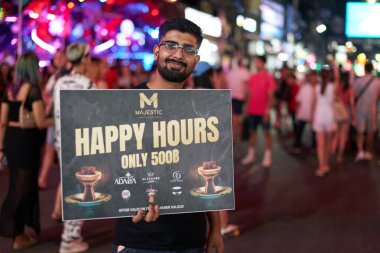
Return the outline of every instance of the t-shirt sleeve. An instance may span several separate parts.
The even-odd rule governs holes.
[[[28,100],[30,103],[31,104],[36,101],[41,100],[42,100],[42,97],[40,89],[37,87],[32,87],[30,90],[28,97]]]

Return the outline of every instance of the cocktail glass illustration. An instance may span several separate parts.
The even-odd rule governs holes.
[[[217,163],[213,161],[208,161],[210,162],[203,162],[201,167],[198,167],[198,173],[201,175],[205,182],[204,194],[214,194],[216,193],[216,189],[214,181],[215,177],[218,176],[221,170],[221,167],[217,165]]]
[[[157,189],[154,189],[151,185],[150,188],[147,189],[146,192],[149,198],[149,204],[154,204],[154,199],[157,192]]]
[[[75,174],[77,179],[84,185],[83,200],[84,202],[88,202],[96,200],[95,192],[94,190],[94,186],[100,179],[102,174],[100,171],[96,171],[96,167],[82,167],[80,171]]]

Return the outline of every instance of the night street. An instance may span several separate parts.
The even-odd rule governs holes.
[[[314,175],[314,170],[317,165],[315,154],[308,152],[296,157],[287,152],[288,142],[281,142],[277,139],[274,145],[273,166],[269,169],[264,169],[260,166],[262,150],[258,150],[258,161],[252,166],[241,166],[238,162],[244,155],[246,143],[240,144],[234,149],[235,159],[235,187],[236,209],[230,213],[231,222],[239,225],[242,231],[241,236],[236,238],[229,238],[225,240],[225,253],[250,252],[264,253],[293,252],[345,252],[380,252],[380,246],[378,242],[380,233],[379,193],[380,177],[380,169],[377,165],[377,158],[370,163],[363,162],[357,163],[353,162],[354,152],[349,152],[343,165],[338,166],[333,162],[332,171],[323,178],[319,178]],[[40,193],[42,232],[39,245],[21,252],[58,252],[62,225],[51,220],[50,216],[53,206],[55,193],[59,172],[55,167],[50,176],[49,189]],[[85,222],[83,235],[90,245],[90,252],[111,252],[111,244],[113,236],[113,220],[97,220]],[[0,201],[3,201],[7,186],[7,175],[1,171],[0,178]],[[0,252],[4,253],[11,252],[11,240],[0,237]]]

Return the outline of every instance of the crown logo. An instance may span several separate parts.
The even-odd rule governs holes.
[[[154,176],[154,172],[149,172],[147,173],[148,177],[153,177]]]

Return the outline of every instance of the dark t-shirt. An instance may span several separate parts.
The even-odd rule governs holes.
[[[116,223],[115,245],[122,245],[131,248],[159,250],[178,250],[200,248],[204,246],[206,242],[206,235],[207,223],[205,213],[192,213],[180,214],[162,215],[154,222],[148,223],[143,220],[137,223],[133,223],[131,218],[119,218]],[[138,85],[135,89],[149,89],[145,83]]]
[[[10,100],[6,91],[4,95],[2,102],[8,104],[9,106],[8,120],[18,122],[19,120],[19,110],[21,105],[21,101],[15,100]],[[25,102],[24,106],[27,110],[32,111],[32,104],[36,101],[42,100],[41,92],[39,88],[40,87],[32,86],[25,101]]]

